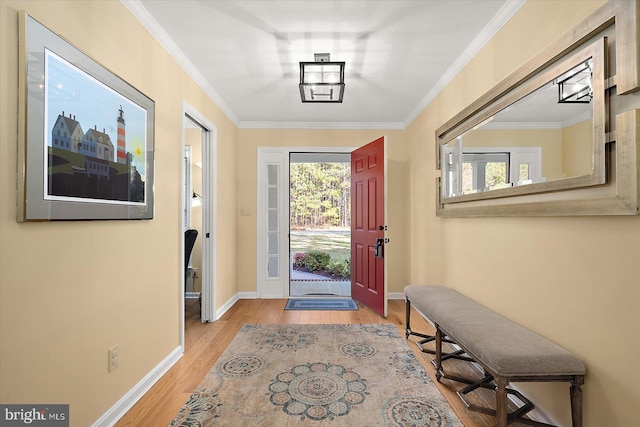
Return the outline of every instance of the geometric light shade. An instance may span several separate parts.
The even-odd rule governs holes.
[[[299,89],[302,102],[331,103],[341,103],[343,99],[345,85],[344,82],[344,76],[345,62],[329,62],[329,54],[316,54],[316,62],[300,62],[300,80]]]
[[[590,103],[593,97],[592,74],[592,66],[593,60],[589,59],[583,63],[573,68],[557,78],[556,82],[558,86],[558,103]]]

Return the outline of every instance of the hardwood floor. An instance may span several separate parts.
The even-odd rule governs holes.
[[[271,300],[240,300],[217,321],[212,323],[200,323],[197,299],[188,300],[186,308],[185,354],[120,420],[115,426],[167,426],[190,396],[230,342],[242,325],[259,323],[266,324],[296,324],[341,323],[366,324],[377,323],[393,323],[404,337],[405,325],[405,300],[390,300],[387,320],[361,305],[359,311],[284,311],[285,299]],[[435,382],[434,369],[431,363],[432,356],[421,352],[414,343],[417,337],[410,337],[410,346],[437,386],[450,403],[459,417],[466,427],[480,427],[493,426],[496,420],[492,417],[468,410],[456,395],[455,390],[461,388],[461,384],[445,380],[441,383]],[[447,370],[461,375],[479,377],[478,373],[470,368],[468,363],[452,360],[447,362]],[[418,332],[433,333],[433,327],[416,312],[411,313],[411,329]],[[482,391],[474,403],[492,405],[493,397],[489,392]]]

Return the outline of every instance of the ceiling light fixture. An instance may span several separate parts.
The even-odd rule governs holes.
[[[302,102],[313,102],[320,103],[325,102],[342,103],[345,85],[344,82],[344,74],[345,62],[330,62],[330,54],[326,53],[316,54],[314,56],[315,62],[300,62],[300,80],[299,89]]]
[[[573,68],[556,79],[558,87],[558,103],[590,103],[593,97],[592,78],[592,61],[591,59]]]

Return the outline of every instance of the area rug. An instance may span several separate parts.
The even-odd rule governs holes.
[[[263,325],[258,324],[243,326],[169,426],[328,426],[354,426],[363,427],[398,426],[463,427],[461,423],[393,324]]]
[[[328,298],[324,299],[316,298],[303,298],[299,299],[289,299],[286,304],[285,310],[358,310],[357,304],[351,298]]]

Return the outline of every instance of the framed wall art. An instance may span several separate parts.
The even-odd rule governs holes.
[[[153,219],[154,140],[154,101],[22,11],[20,21],[18,165],[18,221],[89,220],[114,219]]]

